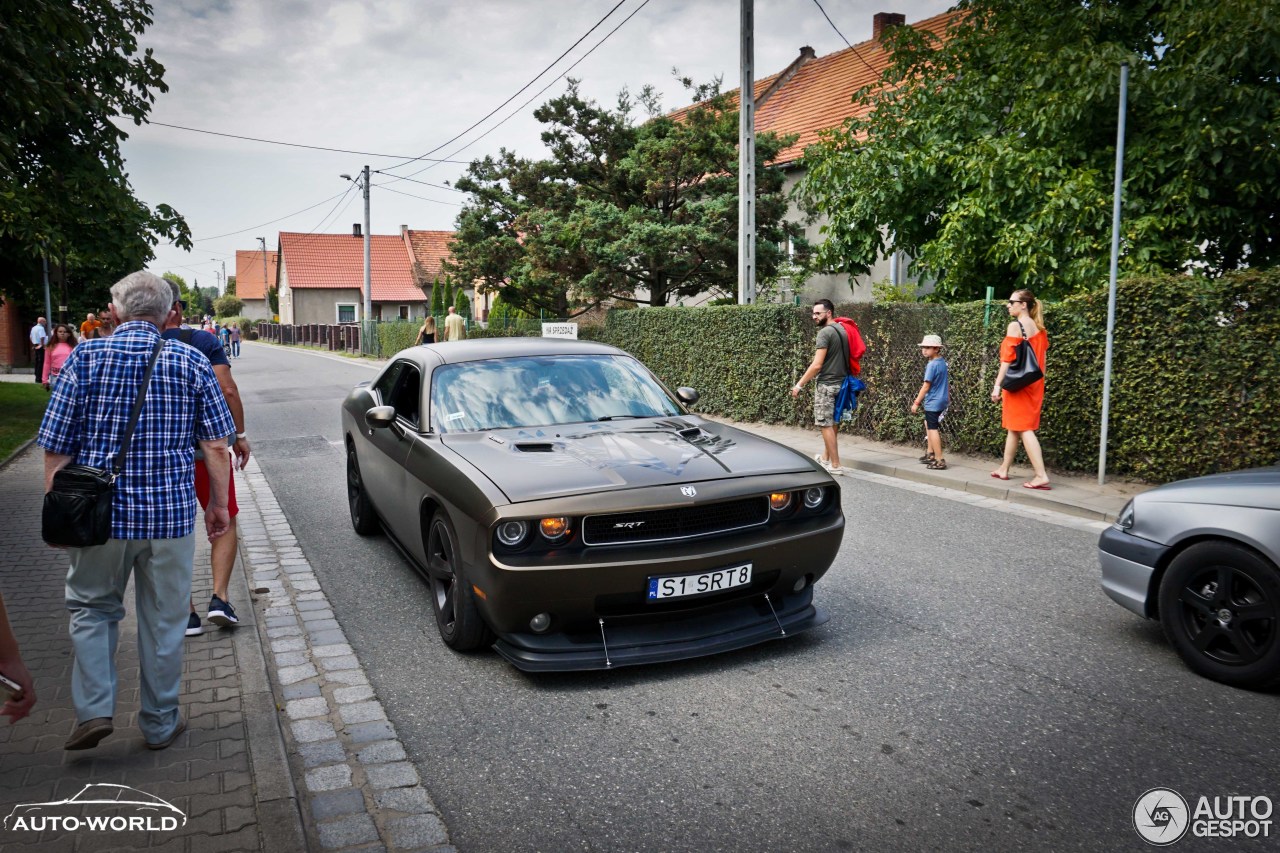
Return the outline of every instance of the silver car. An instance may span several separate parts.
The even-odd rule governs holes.
[[[1191,670],[1213,680],[1241,688],[1264,689],[1280,685],[1280,466],[1203,477],[1167,484],[1139,495],[1128,503],[1115,524],[1100,535],[1099,548],[1103,589],[1113,600],[1145,618],[1159,619],[1170,642]]]

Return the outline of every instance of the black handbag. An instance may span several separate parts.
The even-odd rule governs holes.
[[[1023,340],[1016,345],[1013,362],[1009,364],[1001,385],[1004,390],[1017,391],[1045,378],[1044,373],[1033,349],[1030,345],[1024,328],[1019,321],[1019,325]]]
[[[105,544],[110,537],[114,482],[122,472],[124,463],[156,362],[165,343],[162,338],[156,344],[131,412],[118,453],[110,471],[86,465],[72,464],[65,466],[54,473],[51,489],[45,494],[42,510],[42,538],[47,544],[65,547],[89,547]]]

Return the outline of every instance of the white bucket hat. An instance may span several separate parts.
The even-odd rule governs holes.
[[[925,336],[918,346],[921,347],[934,347],[941,348],[943,345],[941,337],[937,335],[930,334]]]

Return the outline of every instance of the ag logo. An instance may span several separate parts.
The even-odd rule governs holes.
[[[685,486],[681,488],[681,492],[684,496],[689,497],[695,497],[697,493],[695,487],[691,486]]]
[[[1136,802],[1133,813],[1133,821],[1135,829],[1144,841],[1156,846],[1168,846],[1180,840],[1188,831],[1190,814],[1186,800],[1174,790],[1165,788],[1153,788],[1144,793]]]

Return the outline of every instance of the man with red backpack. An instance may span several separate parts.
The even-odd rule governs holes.
[[[836,398],[846,378],[857,373],[859,369],[858,360],[865,350],[860,334],[855,345],[844,326],[834,315],[834,305],[829,299],[820,299],[813,304],[812,315],[815,325],[819,326],[814,359],[789,393],[796,398],[805,384],[816,377],[814,393],[814,419],[822,434],[825,452],[815,455],[815,460],[831,473],[839,475],[845,473],[840,463],[837,441],[838,435],[838,421],[835,415]]]

